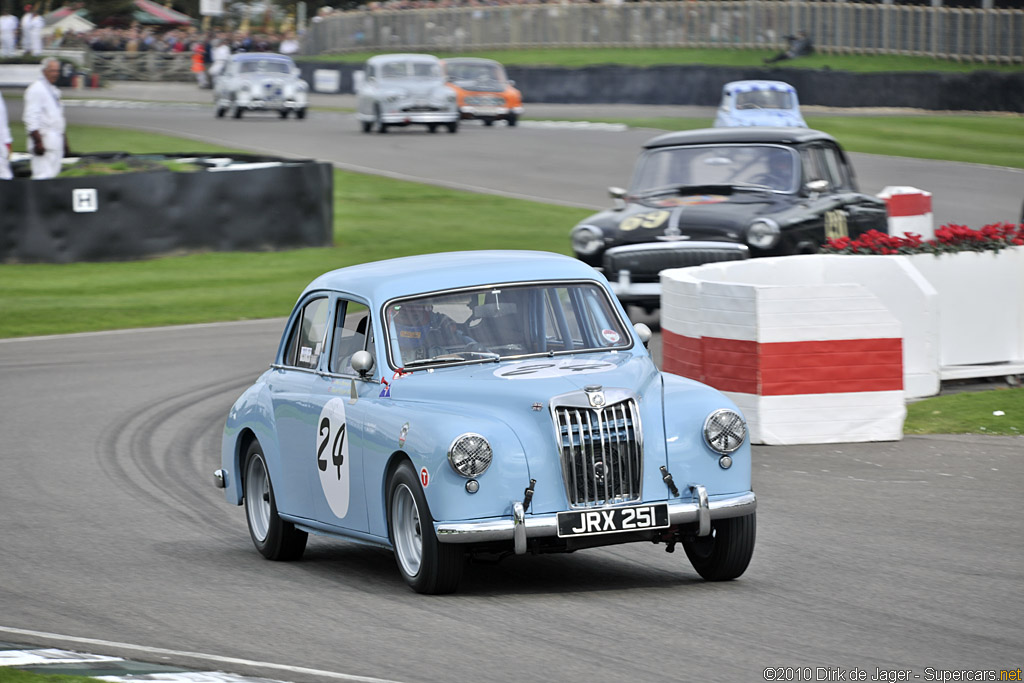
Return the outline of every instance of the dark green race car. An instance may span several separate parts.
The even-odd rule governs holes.
[[[623,303],[639,305],[649,310],[659,307],[661,270],[716,261],[816,252],[829,238],[856,237],[871,229],[888,232],[885,201],[859,192],[852,167],[837,141],[826,133],[810,129],[745,127],[709,129],[663,134],[648,141],[637,163],[630,189],[609,188],[617,206],[584,219],[571,233],[575,256],[603,271]]]

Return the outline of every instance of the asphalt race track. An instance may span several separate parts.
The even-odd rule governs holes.
[[[1024,569],[1024,442],[1021,437],[910,437],[894,443],[754,448],[760,534],[752,565],[741,579],[719,585],[702,582],[680,550],[668,555],[662,546],[628,545],[555,556],[519,557],[470,567],[458,594],[442,597],[418,596],[405,586],[388,552],[351,543],[313,538],[302,562],[268,563],[251,546],[242,509],[228,506],[213,485],[225,412],[240,392],[266,367],[277,345],[282,321],[274,320],[0,341],[0,540],[0,639],[66,647],[56,636],[12,637],[3,627],[171,650],[177,655],[98,644],[92,651],[301,682],[341,680],[527,682],[762,681],[767,667],[828,667],[867,672],[907,670],[927,681],[928,670],[1013,670],[1021,666]],[[556,191],[572,204],[602,206],[604,185],[625,183],[629,173],[595,165],[616,159],[631,165],[637,145],[651,132],[467,126],[455,136],[410,130],[363,136],[349,115],[314,113],[304,122],[252,117],[237,121],[215,120],[209,108],[71,109],[73,122],[143,127],[271,152],[318,158],[414,176],[433,172],[456,184],[479,184],[543,200]],[[958,184],[945,165],[895,161],[897,168],[917,167]],[[223,664],[202,654],[277,665]],[[770,674],[777,680],[799,680],[793,669]],[[1018,193],[1000,200],[1020,210]],[[866,167],[856,158],[859,175],[867,187]]]

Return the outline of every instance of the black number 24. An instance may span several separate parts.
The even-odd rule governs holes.
[[[328,464],[324,454],[330,440],[330,421],[328,417],[324,417],[321,422],[319,433],[322,438],[320,445],[317,452],[317,463],[321,472],[326,472]],[[342,453],[346,429],[346,425],[343,422],[335,437],[333,446],[331,449],[332,465],[337,468],[337,475],[339,482],[341,478],[341,467],[344,461],[344,457]]]

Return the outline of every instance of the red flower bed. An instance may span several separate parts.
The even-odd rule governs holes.
[[[964,251],[996,251],[1013,246],[1024,246],[1024,224],[996,223],[976,230],[960,225],[947,225],[935,230],[935,239],[923,240],[919,234],[909,233],[899,236],[872,230],[853,240],[847,237],[829,240],[821,249],[821,253],[856,254],[889,254],[946,253]]]

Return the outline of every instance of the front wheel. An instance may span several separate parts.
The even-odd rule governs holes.
[[[400,572],[410,587],[418,593],[431,594],[451,593],[455,591],[461,578],[464,562],[464,551],[460,545],[440,543],[435,534],[433,523],[420,482],[411,464],[407,461],[400,464],[388,481],[388,517],[389,533]]]
[[[756,512],[746,516],[724,519],[713,522],[711,535],[704,537],[699,537],[683,541],[684,550],[694,568],[703,579],[710,581],[722,581],[735,579],[744,573],[749,564],[754,550],[756,533]]]
[[[277,511],[276,501],[265,458],[259,442],[254,440],[247,450],[244,473],[244,504],[249,532],[254,544],[259,552],[268,559],[282,561],[300,559],[304,551],[309,536],[306,532],[296,529],[294,525],[281,519]]]
[[[517,125],[518,119],[518,115],[514,113],[510,113],[507,117],[508,126],[513,127]]]
[[[455,133],[458,131],[459,123],[456,119],[456,121],[445,124],[449,133]]]
[[[303,108],[295,110],[295,115],[297,119],[302,120],[306,119],[307,110],[306,108]]]

